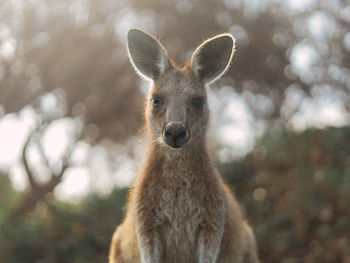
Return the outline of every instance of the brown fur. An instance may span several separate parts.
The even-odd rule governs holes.
[[[254,236],[251,229],[243,217],[238,204],[229,188],[215,168],[209,156],[206,145],[206,128],[208,123],[209,115],[207,104],[200,110],[194,109],[189,102],[191,98],[200,96],[207,100],[204,85],[192,71],[189,64],[182,69],[172,65],[162,76],[155,80],[148,97],[145,110],[146,130],[150,140],[147,160],[130,191],[126,215],[122,224],[117,227],[112,239],[109,258],[109,263],[176,263],[215,263],[258,263]],[[165,125],[174,118],[188,124],[188,129],[191,134],[188,142],[180,148],[173,149],[164,143],[162,136]],[[152,97],[155,93],[164,97],[164,104],[159,110],[152,106]]]

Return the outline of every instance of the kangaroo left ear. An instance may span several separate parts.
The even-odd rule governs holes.
[[[229,66],[234,53],[235,45],[235,40],[233,36],[229,33],[225,33],[214,37],[203,42],[194,52],[191,59],[191,65],[190,67],[192,71],[201,81],[206,82],[213,82],[219,78],[225,73]]]
[[[159,78],[167,69],[171,67],[168,59],[167,52],[158,40],[151,35],[140,30],[136,29],[131,29],[128,33],[127,40],[128,38],[128,52],[130,60],[136,71],[141,77],[148,79],[155,80]]]

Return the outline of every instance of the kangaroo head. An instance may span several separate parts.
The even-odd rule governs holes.
[[[135,29],[131,29],[128,34],[128,51],[130,60],[137,73],[142,77],[153,81],[153,84],[149,92],[146,104],[145,116],[147,129],[151,134],[153,140],[173,148],[178,148],[191,143],[203,143],[205,137],[209,116],[205,83],[210,83],[216,80],[227,70],[234,52],[235,42],[231,34],[222,34],[209,39],[202,43],[194,52],[189,62],[183,67],[177,67],[168,57],[167,52],[160,42],[150,35],[142,31]]]

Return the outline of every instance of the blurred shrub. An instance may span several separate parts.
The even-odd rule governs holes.
[[[261,262],[272,263],[312,263],[350,263],[350,242],[349,238],[350,228],[350,128],[330,128],[322,130],[312,129],[297,135],[277,126],[271,129],[244,160],[230,163],[219,163],[219,168],[233,188],[247,215],[254,228],[258,240]],[[20,194],[14,191],[5,176],[1,176],[0,193],[1,202],[0,207],[0,262],[13,263],[31,262],[50,263],[58,262],[95,263],[107,261],[109,244],[113,231],[122,218],[127,190],[116,189],[107,197],[103,198],[93,195],[78,205],[70,205],[58,202],[52,197],[45,203],[39,203],[34,212],[25,217],[15,221],[7,219],[10,210],[20,198]]]
[[[51,263],[58,262],[63,263],[67,262],[88,263],[106,262],[109,247],[109,243],[114,229],[121,221],[123,214],[122,208],[125,203],[126,189],[117,189],[106,198],[91,196],[85,201],[78,205],[71,205],[65,204],[52,200],[45,203],[39,203],[34,212],[24,218],[13,221],[8,220],[0,225],[0,262],[26,263],[29,262]]]
[[[312,129],[299,134],[289,132],[277,126],[272,128],[256,147],[253,152],[242,161],[219,165],[220,169],[230,184],[234,186],[235,192],[243,206],[250,221],[255,228],[262,262],[280,262],[284,263],[311,262],[323,263],[350,262],[350,128],[330,128],[322,130]]]

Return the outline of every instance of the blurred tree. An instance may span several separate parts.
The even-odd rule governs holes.
[[[47,129],[55,120],[47,120],[43,123],[40,123],[35,130],[31,132],[27,138],[22,151],[22,161],[29,184],[28,188],[21,204],[13,209],[12,208],[11,219],[16,219],[25,215],[33,210],[40,201],[46,201],[46,195],[52,193],[55,188],[61,181],[66,170],[70,165],[70,160],[76,144],[81,137],[78,130],[76,134],[72,134],[72,141],[67,148],[61,159],[59,164],[54,167],[54,166],[47,157],[42,144],[43,135]],[[40,157],[41,165],[40,169],[33,169],[32,165],[28,159],[27,153],[29,144],[34,144],[37,151]],[[44,182],[40,182],[40,176],[36,173],[46,173],[48,178]]]
[[[116,11],[119,5],[110,10],[103,5],[88,5],[87,1],[64,2],[56,1],[24,1],[19,4],[8,2],[0,2],[3,33],[9,50],[4,49],[3,54],[4,58],[0,60],[1,74],[0,82],[1,90],[0,102],[6,113],[17,112],[27,105],[39,106],[40,97],[51,91],[63,91],[63,116],[83,117],[87,126],[86,135],[94,139],[109,137],[118,140],[123,140],[138,131],[142,101],[140,91],[136,85],[131,67],[126,66],[128,62],[124,46],[119,43],[113,33],[113,27],[104,21]]]
[[[350,46],[347,31],[350,21],[347,0],[329,4],[323,1],[311,1],[303,4],[301,8],[291,7],[293,1],[263,1],[253,2],[238,0],[208,1],[91,1],[85,0],[69,2],[33,0],[14,2],[0,2],[2,52],[0,81],[1,91],[0,101],[5,113],[17,112],[25,106],[38,103],[37,98],[49,91],[58,89],[64,91],[65,111],[68,116],[83,116],[87,127],[87,134],[96,139],[108,137],[121,141],[136,133],[140,124],[142,94],[137,87],[136,78],[127,59],[125,49],[125,34],[131,26],[141,27],[159,36],[168,48],[171,56],[182,64],[200,40],[220,32],[231,31],[237,39],[237,53],[229,72],[220,84],[232,86],[243,94],[258,119],[274,120],[281,117],[286,121],[298,110],[302,99],[293,104],[287,103],[285,90],[292,87],[306,96],[317,97],[326,85],[349,111],[350,104],[348,94],[350,79]],[[301,49],[306,52],[296,52]]]

